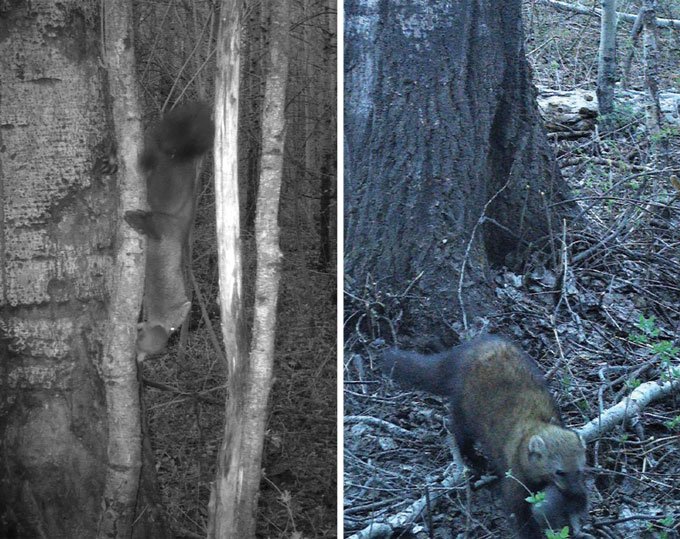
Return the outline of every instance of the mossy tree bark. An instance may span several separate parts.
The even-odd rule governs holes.
[[[461,2],[429,1],[406,2],[351,0],[346,3],[345,70],[345,272],[358,286],[368,282],[381,291],[400,295],[408,289],[408,298],[403,298],[404,317],[401,331],[430,334],[443,330],[456,319],[487,311],[493,297],[488,269],[492,266],[514,265],[533,243],[542,243],[561,223],[556,211],[567,196],[537,110],[530,72],[524,53],[520,0],[503,2],[466,0]],[[466,270],[458,294],[462,267]]]

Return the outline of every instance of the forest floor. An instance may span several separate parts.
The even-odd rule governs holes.
[[[554,249],[544,257],[537,253],[521,270],[496,269],[497,309],[485,321],[487,331],[506,335],[528,352],[550,376],[548,381],[569,426],[577,429],[626,397],[640,383],[678,378],[680,311],[680,137],[678,125],[665,125],[659,135],[649,136],[644,118],[620,101],[607,131],[599,129],[575,140],[551,139],[563,175],[579,205],[579,215],[563,229],[554,230]],[[346,418],[344,465],[345,536],[365,530],[363,537],[378,537],[367,528],[392,518],[419,503],[415,525],[405,526],[400,537],[451,539],[464,536],[477,539],[512,537],[509,521],[500,506],[498,482],[467,492],[465,482],[441,485],[451,475],[452,443],[446,409],[440,398],[401,389],[383,379],[373,363],[388,336],[367,333],[359,321],[373,316],[388,299],[384,293],[346,284],[345,368],[344,411]],[[680,527],[680,399],[677,395],[648,405],[633,426],[616,426],[588,445],[590,513],[587,531],[597,538],[678,538]],[[529,55],[537,85],[560,90],[595,87],[599,22],[597,18],[557,12],[542,2],[525,2],[525,22]],[[678,92],[680,85],[680,31],[660,30],[661,89]],[[629,86],[644,91],[641,52],[636,52]],[[630,24],[620,24],[620,56],[628,55]],[[680,19],[680,7],[675,2],[675,13],[659,13],[664,17]]]
[[[257,524],[257,538],[291,538],[336,537],[337,392],[336,365],[336,273],[315,271],[314,238],[282,230],[283,261],[274,370],[274,381],[266,430]],[[157,473],[168,524],[176,538],[206,537],[210,484],[215,478],[216,458],[224,431],[225,367],[218,359],[195,301],[190,327],[183,345],[181,336],[174,337],[166,353],[144,364],[144,377],[157,387],[145,386],[145,403],[156,460]],[[194,268],[215,331],[220,334],[215,255],[214,222],[209,210],[198,214],[194,243]]]

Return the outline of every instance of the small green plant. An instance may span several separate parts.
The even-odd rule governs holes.
[[[667,381],[680,378],[680,367],[674,366],[672,362],[677,359],[680,354],[680,349],[674,346],[672,341],[667,340],[651,341],[660,335],[660,330],[656,325],[656,318],[653,316],[646,318],[641,314],[636,325],[639,331],[633,332],[629,335],[630,341],[636,344],[648,346],[650,354],[658,357],[660,361],[660,365],[663,370],[661,377],[662,381]],[[627,382],[629,387],[637,387],[636,380],[631,380]]]
[[[672,341],[664,340],[665,341],[660,341],[652,345],[652,353],[660,358],[662,365],[667,366],[669,365],[671,360],[677,357],[680,351],[678,348],[674,347]]]
[[[680,415],[679,415],[674,418],[668,421],[664,422],[664,425],[670,430],[680,430]]]
[[[647,522],[647,530],[654,533],[654,536],[660,539],[669,539],[669,529],[671,529],[674,523],[674,519],[672,516],[668,516],[656,522]]]
[[[653,315],[646,319],[643,314],[640,314],[638,321],[636,325],[641,332],[642,333],[635,332],[630,334],[630,340],[637,344],[647,344],[650,338],[654,338],[658,337],[660,330],[656,326],[656,319]]]
[[[588,412],[589,410],[589,403],[584,399],[582,399],[578,401],[577,400],[576,405],[581,412]]]
[[[564,526],[560,531],[546,530],[546,537],[549,539],[567,539],[570,537],[569,528],[568,526]]]
[[[544,502],[546,496],[544,491],[539,491],[525,498],[526,501],[531,504],[537,506]]]
[[[616,103],[614,111],[611,113],[600,117],[599,122],[603,125],[607,127],[607,129],[614,130],[622,128],[639,120],[639,114],[631,104],[626,104]]]
[[[538,491],[525,498],[525,501],[539,508],[541,504],[545,502],[546,496],[545,491]],[[558,531],[552,530],[546,530],[546,536],[550,539],[564,539],[569,538],[569,527],[567,526]]]
[[[663,128],[657,133],[650,136],[650,140],[653,144],[657,144],[663,142],[676,137],[680,134],[680,129],[676,126],[668,126]]]
[[[674,519],[672,515],[670,515],[659,521],[659,523],[663,526],[668,528],[672,527],[674,523]]]
[[[663,381],[668,381],[680,378],[680,367],[672,365],[672,360],[677,359],[680,350],[673,346],[672,342],[664,340],[656,343],[652,346],[652,352],[660,358],[661,366],[664,370],[661,377]]]
[[[572,385],[573,381],[572,377],[568,374],[563,374],[560,379],[562,387],[566,390],[568,390]]]
[[[626,380],[626,384],[630,389],[634,389],[640,386],[642,382],[637,378],[633,378],[627,381]]]
[[[626,185],[631,189],[631,190],[636,191],[640,188],[640,182],[636,180],[629,180]]]

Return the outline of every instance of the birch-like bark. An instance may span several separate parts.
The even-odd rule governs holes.
[[[601,29],[598,59],[598,67],[597,88],[598,106],[600,115],[605,115],[613,112],[614,96],[614,91],[616,80],[616,29],[617,23],[616,4],[616,0],[602,0],[601,25]]]
[[[646,108],[646,122],[648,131],[651,136],[660,133],[661,123],[661,118],[659,98],[659,77],[657,37],[656,20],[656,0],[644,0],[643,8],[645,12],[642,19],[644,28],[643,35],[643,43],[645,74],[645,79],[648,97],[648,104]]]

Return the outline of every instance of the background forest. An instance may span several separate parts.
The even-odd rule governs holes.
[[[415,276],[396,291],[385,275],[355,273],[345,276],[345,461],[345,535],[356,539],[381,536],[456,538],[464,536],[479,538],[511,537],[511,531],[493,486],[475,485],[470,497],[463,482],[452,481],[451,436],[447,429],[447,412],[437,397],[409,392],[385,381],[375,365],[384,344],[435,351],[483,331],[509,336],[539,362],[569,426],[599,428],[597,418],[602,414],[602,433],[588,444],[591,535],[607,538],[642,537],[668,538],[680,536],[680,503],[680,403],[677,390],[645,408],[624,426],[605,413],[636,389],[678,379],[680,355],[680,181],[680,1],[618,1],[616,10],[633,16],[620,18],[617,30],[617,87],[614,113],[598,118],[595,98],[600,30],[599,2],[581,2],[582,10],[573,10],[574,2],[523,1],[524,44],[548,137],[561,172],[577,205],[574,217],[566,223],[552,221],[547,249],[528,248],[529,256],[492,263],[487,273],[495,298],[466,327],[458,315],[446,316],[436,309]],[[656,17],[661,19],[656,36],[658,68],[650,70],[650,39],[630,36],[639,9],[656,3]],[[651,77],[658,82],[662,109],[660,130],[650,130],[645,116],[645,101]],[[412,331],[414,319],[441,321],[434,334]],[[445,283],[454,304],[458,283]]]
[[[263,459],[263,476],[257,520],[259,537],[331,537],[335,535],[336,503],[335,466],[335,416],[336,412],[335,329],[336,297],[335,246],[336,17],[333,1],[291,1],[291,52],[286,107],[287,132],[280,214],[283,259],[276,346],[275,375]],[[209,484],[214,481],[216,458],[224,428],[225,370],[215,349],[214,332],[219,333],[218,283],[212,166],[204,165],[193,237],[194,303],[189,322],[161,356],[144,362],[145,405],[156,458],[156,467],[166,515],[176,537],[205,537]],[[176,101],[200,99],[210,102],[214,76],[215,11],[212,2],[136,3],[137,52],[147,125],[157,118],[160,109]],[[259,1],[247,3],[242,36],[242,71],[239,146],[239,172],[241,176],[241,211],[246,303],[252,308],[255,200],[259,175],[262,112],[269,9]]]

